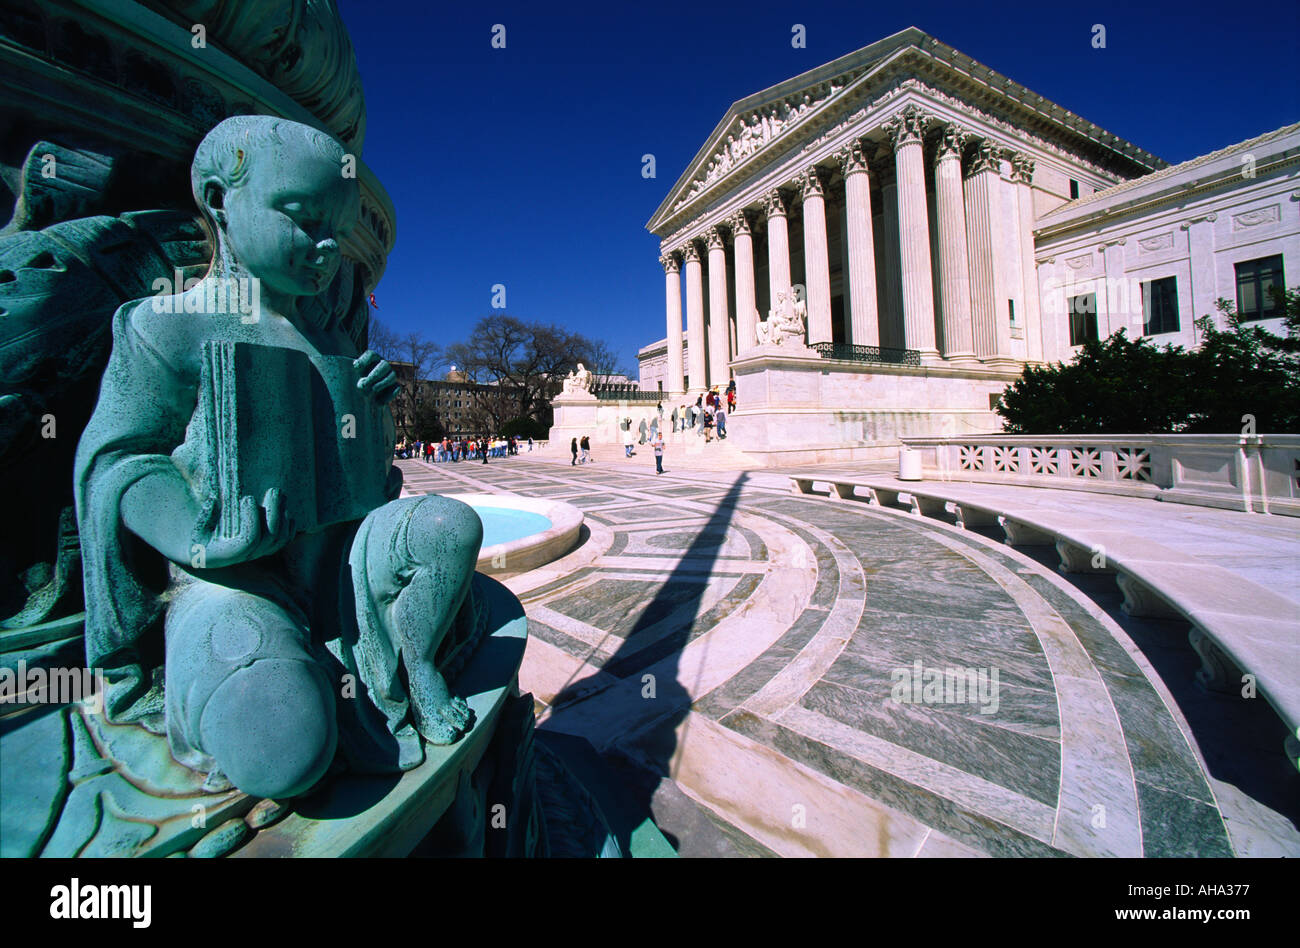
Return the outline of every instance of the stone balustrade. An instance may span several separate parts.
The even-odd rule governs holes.
[[[924,476],[928,479],[989,482],[1146,496],[1165,501],[1300,517],[1300,435],[1176,435],[1032,436],[994,434],[954,438],[903,438],[904,450],[920,451]]]

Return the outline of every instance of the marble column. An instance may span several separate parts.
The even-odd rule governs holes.
[[[699,249],[693,241],[688,241],[681,250],[685,263],[687,315],[687,355],[689,371],[690,391],[703,391],[706,387],[707,374],[704,307],[701,259]]]
[[[997,257],[1002,251],[1002,229],[997,207],[998,188],[1000,184],[1000,151],[993,142],[983,141],[976,148],[970,166],[965,188],[970,273],[973,343],[975,355],[983,361],[1010,361],[1010,336],[1008,319],[1001,318]]]
[[[831,300],[825,204],[824,181],[818,169],[812,167],[798,177],[804,205],[803,222],[804,250],[808,324],[807,329],[809,345],[833,342]]]
[[[743,210],[728,220],[733,236],[735,280],[736,353],[742,352],[757,345],[757,314],[752,232],[748,217]]]
[[[940,350],[943,357],[950,360],[974,362],[969,268],[961,159],[966,133],[956,126],[950,125],[944,129],[938,145],[935,167],[935,191],[937,207],[937,227],[939,240],[940,292],[943,331]]]
[[[899,267],[899,237],[897,190],[892,157],[887,161],[882,161],[872,168],[872,176],[881,183],[882,225],[882,238],[878,246],[880,257],[877,279],[879,300],[878,321],[881,346],[888,348],[903,348],[902,311],[902,288]]]
[[[1027,361],[1044,362],[1044,341],[1034,256],[1033,231],[1034,218],[1032,184],[1035,162],[1022,152],[1011,155],[1012,179],[1016,194],[1017,216],[1017,240],[1022,278],[1022,319],[1025,329],[1026,355]]]
[[[854,140],[838,156],[845,182],[846,202],[846,236],[848,259],[847,272],[850,309],[849,342],[854,345],[880,346],[880,338],[877,314],[877,296],[874,241],[870,195],[870,179],[866,154],[861,140]]]
[[[924,358],[937,358],[933,288],[924,167],[922,136],[929,119],[916,106],[910,106],[885,125],[894,148],[898,188],[898,202],[904,329],[904,348],[918,350]]]
[[[775,309],[778,294],[788,291],[791,285],[788,228],[786,203],[779,190],[774,189],[765,196],[764,205],[767,218],[768,240],[769,304]]]
[[[728,308],[725,244],[721,226],[713,226],[706,231],[704,237],[708,252],[709,308],[709,374],[708,385],[726,386],[729,376],[730,346],[730,318]]]
[[[665,381],[665,387],[668,392],[679,393],[684,391],[682,338],[680,264],[675,254],[670,253],[659,258],[665,272],[666,300],[667,366]]]

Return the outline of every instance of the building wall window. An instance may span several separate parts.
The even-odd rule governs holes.
[[[1144,317],[1144,335],[1153,335],[1180,331],[1176,277],[1169,277],[1142,283],[1142,301]]]
[[[1079,198],[1079,185],[1076,179],[1069,179],[1069,191],[1071,200]]]
[[[1069,298],[1070,346],[1080,346],[1089,340],[1098,341],[1098,329],[1095,292]]]
[[[1281,316],[1281,310],[1271,290],[1276,287],[1280,294],[1284,287],[1282,255],[1276,255],[1235,264],[1237,303],[1236,312],[1244,322]]]

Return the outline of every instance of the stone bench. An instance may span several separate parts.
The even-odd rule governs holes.
[[[1202,663],[1196,682],[1207,691],[1241,695],[1247,687],[1243,675],[1252,675],[1256,693],[1266,699],[1289,730],[1285,748],[1292,765],[1300,768],[1300,623],[1295,602],[1232,571],[1129,532],[1104,526],[1092,518],[1024,504],[991,506],[962,499],[960,486],[926,484],[920,486],[873,478],[846,480],[821,478],[841,500],[863,500],[872,505],[906,507],[914,515],[934,516],[952,509],[961,528],[1000,524],[1008,545],[1054,545],[1064,573],[1112,573],[1124,598],[1123,610],[1132,616],[1181,619],[1190,623],[1189,641]],[[795,492],[811,493],[812,480],[802,479],[808,486]]]

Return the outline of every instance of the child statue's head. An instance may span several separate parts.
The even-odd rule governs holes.
[[[326,290],[340,263],[340,241],[351,229],[359,214],[359,187],[353,172],[355,162],[338,141],[311,126],[273,117],[246,115],[227,118],[212,129],[198,146],[190,173],[193,195],[218,236],[218,259],[226,265],[237,262],[274,293],[292,296],[312,296]]]

